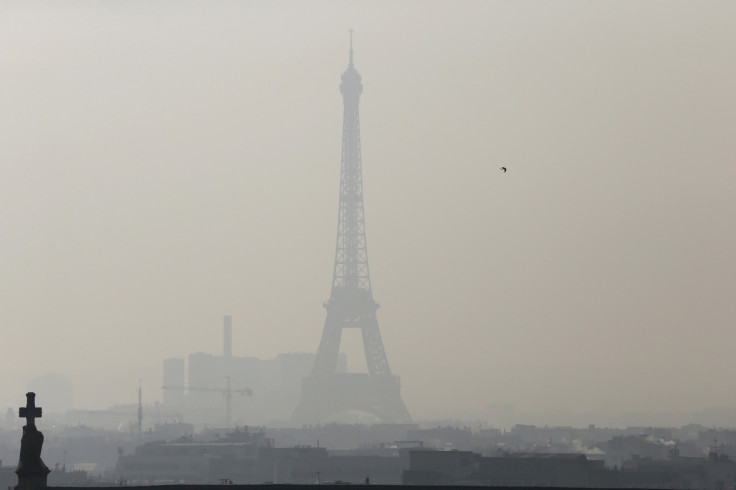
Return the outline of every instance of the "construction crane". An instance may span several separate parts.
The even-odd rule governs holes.
[[[241,389],[231,389],[230,376],[226,376],[226,388],[223,389],[219,388],[197,387],[187,387],[166,385],[162,386],[162,389],[197,391],[206,391],[222,393],[225,397],[226,401],[226,424],[229,426],[231,422],[232,410],[232,394],[235,393],[240,394],[243,396],[252,396],[253,390],[249,388]]]

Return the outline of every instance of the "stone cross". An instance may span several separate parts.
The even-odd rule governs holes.
[[[35,423],[34,419],[37,417],[42,417],[42,409],[35,406],[35,393],[31,392],[26,393],[27,401],[26,407],[19,407],[19,418],[26,418],[27,424],[30,427],[35,427]]]

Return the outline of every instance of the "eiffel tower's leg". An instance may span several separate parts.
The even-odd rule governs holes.
[[[374,376],[373,381],[378,385],[373,389],[378,398],[378,403],[382,411],[382,416],[378,417],[385,423],[411,423],[411,418],[407,409],[400,395],[400,384],[398,376],[388,375],[390,376]]]
[[[343,325],[343,321],[332,309],[328,307],[327,314],[321,340],[318,349],[312,373],[314,375],[328,375],[336,372]]]
[[[361,330],[368,371],[372,375],[390,375],[391,371],[389,365],[382,340],[375,313],[375,311],[366,318],[365,326]]]

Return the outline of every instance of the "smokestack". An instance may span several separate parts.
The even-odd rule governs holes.
[[[232,353],[232,320],[231,316],[227,315],[224,318],[224,339],[223,356],[229,358],[231,357]]]

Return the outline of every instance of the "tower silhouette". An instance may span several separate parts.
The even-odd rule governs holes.
[[[399,377],[391,373],[378,326],[376,311],[379,306],[373,299],[368,265],[364,214],[359,120],[359,99],[362,92],[361,77],[353,65],[352,31],[351,31],[348,69],[342,74],[341,89],[344,105],[338,225],[334,271],[330,298],[324,305],[327,311],[324,328],[311,375],[303,380],[302,397],[291,420],[296,423],[315,423],[334,413],[356,409],[372,414],[385,423],[406,423],[412,420],[401,398]],[[336,370],[343,328],[357,328],[361,330],[368,373],[337,373]]]

